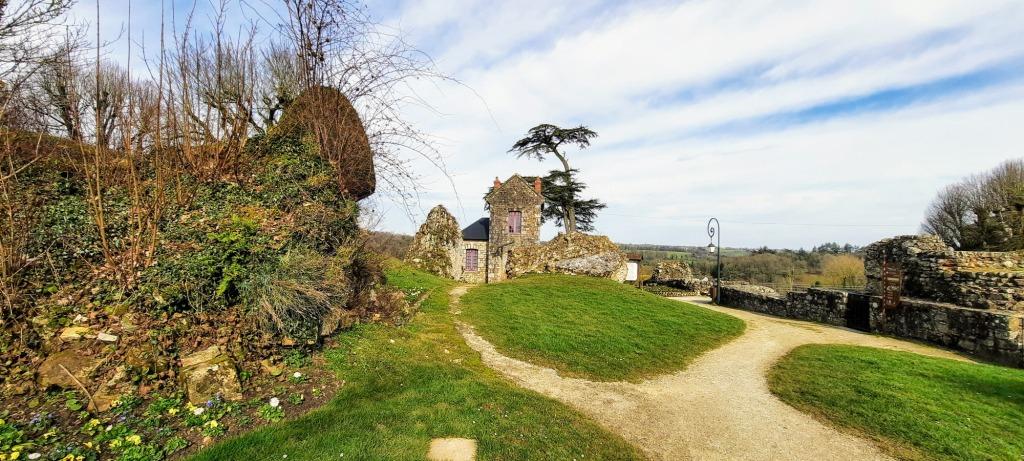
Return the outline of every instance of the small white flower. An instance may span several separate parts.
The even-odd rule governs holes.
[[[193,414],[197,416],[201,415],[205,410],[205,409],[201,407],[198,407],[193,410]]]
[[[274,397],[270,399],[269,403],[271,407],[278,407],[280,404],[280,400],[276,397]]]
[[[303,376],[301,372],[296,371],[293,375],[294,378],[298,379],[302,377]]]
[[[40,459],[42,456],[42,454],[37,452],[36,453],[32,453],[28,455],[28,459],[33,460]]]

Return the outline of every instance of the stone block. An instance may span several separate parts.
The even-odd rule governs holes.
[[[189,402],[193,404],[202,404],[218,395],[225,400],[237,401],[243,398],[235,364],[219,346],[212,346],[183,358],[181,374],[186,387]]]

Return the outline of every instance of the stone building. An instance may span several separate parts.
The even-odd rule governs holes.
[[[628,259],[608,237],[580,233],[560,234],[548,242],[540,242],[541,213],[544,202],[541,179],[534,177],[525,177],[515,174],[503,182],[496,178],[491,189],[484,198],[491,216],[481,218],[459,231],[457,222],[443,206],[435,207],[417,233],[406,259],[415,266],[439,275],[471,283],[484,283],[497,282],[528,273],[558,273],[609,278],[618,281],[625,280],[628,272]]]
[[[461,257],[453,271],[456,279],[474,283],[485,283],[505,280],[507,276],[507,264],[510,252],[516,247],[528,244],[536,245],[539,241],[541,222],[541,207],[544,201],[540,178],[532,178],[531,182],[516,173],[504,182],[495,177],[492,190],[484,197],[491,215],[478,220],[462,230],[462,248],[458,253]]]

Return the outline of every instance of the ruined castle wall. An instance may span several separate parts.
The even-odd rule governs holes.
[[[972,308],[1024,312],[1024,252],[974,252],[954,251],[935,236],[901,236],[879,241],[865,248],[865,270],[868,292],[880,295],[883,264],[902,271],[903,279],[902,296],[951,304]]]
[[[934,301],[904,298],[897,309],[882,310],[880,296],[857,295],[868,300],[863,314],[867,315],[871,332],[924,341],[959,350],[1009,365],[1024,366],[1024,314],[1013,311],[964,307]],[[850,309],[856,309],[850,294],[836,290],[810,289],[805,293],[792,292],[782,297],[769,288],[752,286],[723,286],[721,294],[721,303],[725,306],[782,317],[852,327]]]
[[[871,330],[885,334],[925,341],[964,351],[1010,365],[1024,366],[1024,348],[1022,344],[1022,315],[1010,312],[969,308],[931,301],[907,299],[902,301],[899,309],[881,310],[881,297],[872,297],[870,302]]]
[[[811,321],[839,326],[846,326],[847,293],[842,291],[811,288],[806,292],[790,292],[784,296],[764,287],[750,286],[723,286],[721,290],[721,304],[727,306],[782,317]]]

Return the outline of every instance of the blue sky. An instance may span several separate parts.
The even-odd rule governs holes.
[[[408,106],[405,116],[436,138],[451,178],[411,156],[425,187],[416,217],[382,196],[368,204],[379,214],[378,229],[412,233],[425,210],[443,202],[465,226],[484,214],[481,196],[495,176],[540,173],[556,167],[556,162],[517,160],[505,150],[532,125],[547,122],[566,126],[586,124],[601,135],[588,150],[568,153],[594,195],[610,205],[598,220],[598,230],[621,242],[703,245],[705,220],[714,214],[723,222],[723,244],[733,246],[809,247],[829,240],[865,244],[886,236],[917,232],[925,208],[939,187],[1024,153],[1024,1],[777,1],[599,2],[445,0],[441,1],[370,1],[369,13],[432,56],[440,71],[464,83],[422,82],[412,89],[431,107]],[[155,38],[153,2],[135,2],[133,14],[136,30]],[[104,34],[110,34],[126,16],[126,1],[104,3]],[[77,8],[87,17],[96,5],[87,2]]]

